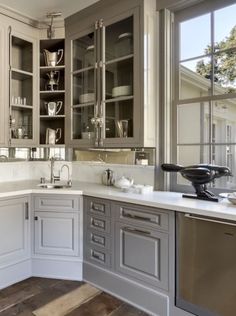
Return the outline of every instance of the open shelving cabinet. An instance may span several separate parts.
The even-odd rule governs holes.
[[[65,80],[65,73],[64,54],[65,50],[64,45],[64,39],[46,39],[40,40],[40,70],[39,97],[40,101],[39,112],[39,143],[41,147],[64,146],[65,142],[64,129],[65,131],[65,88],[64,84]]]

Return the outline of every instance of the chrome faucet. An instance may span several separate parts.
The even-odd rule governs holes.
[[[67,179],[67,187],[71,187],[72,185],[72,180],[70,178],[70,173],[69,166],[65,164],[63,165],[62,165],[61,169],[61,173],[64,167],[68,168],[67,169],[68,174]]]
[[[54,166],[56,159],[53,157],[51,157],[50,162],[51,160],[50,171],[50,183],[55,183],[55,181],[60,181],[60,175],[56,176],[54,174]]]

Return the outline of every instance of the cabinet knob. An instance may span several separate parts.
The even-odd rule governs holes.
[[[38,220],[38,216],[35,216],[34,219],[36,222]]]

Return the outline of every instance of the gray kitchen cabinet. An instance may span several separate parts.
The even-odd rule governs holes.
[[[79,256],[79,213],[73,213],[68,212],[64,213],[61,213],[53,211],[46,212],[34,212],[35,232],[35,254],[48,255],[75,256]]]
[[[15,265],[20,262],[25,260],[30,259],[30,220],[29,201],[28,197],[17,197],[5,199],[0,199],[0,239],[4,242],[1,242],[0,247],[0,268],[3,268],[4,266]]]
[[[84,280],[92,283],[118,296],[127,300],[137,306],[154,315],[168,316],[168,305],[171,289],[169,285],[173,277],[170,261],[174,260],[173,254],[174,244],[174,214],[173,212],[155,208],[92,197],[84,197],[84,252],[83,275]],[[99,222],[94,225],[94,219]]]
[[[39,255],[68,257],[79,257],[81,249],[81,236],[80,232],[81,216],[81,202],[79,197],[68,195],[39,194],[34,196],[33,200],[34,202],[34,230],[35,241],[34,252],[36,256]]]
[[[1,112],[0,125],[0,145],[5,147],[14,146],[12,147],[32,146],[37,144],[37,119],[38,111],[37,88],[37,42],[38,30],[30,26],[3,15],[1,15],[0,32],[1,45],[0,54],[1,83],[0,88],[0,108]]]
[[[112,264],[112,244],[111,221],[110,206],[110,202],[105,200],[90,197],[86,197],[84,200],[84,260],[98,266],[110,269]]]
[[[134,0],[130,1],[118,1],[104,0],[66,19],[65,23],[66,39],[66,101],[68,105],[66,117],[66,124],[67,128],[66,143],[72,146],[86,147],[90,146],[123,147],[142,146],[155,147],[155,118],[157,105],[156,54],[156,22],[155,1]]]
[[[0,146],[6,146],[8,142],[9,134],[9,125],[5,123],[8,122],[9,114],[9,109],[7,105],[6,107],[8,96],[8,81],[5,79],[8,78],[8,64],[7,60],[8,56],[6,48],[8,43],[7,28],[6,24],[1,21],[0,24],[0,40],[1,44],[0,49],[0,77],[1,81],[0,88],[0,109],[1,113],[0,118]]]
[[[169,269],[168,265],[169,261],[169,213],[159,209],[123,203],[115,203],[113,206],[113,215],[115,219],[115,247],[116,251],[115,256],[115,270],[120,273],[125,274],[158,288],[168,291]]]
[[[116,244],[115,267],[118,272],[139,280],[143,282],[168,291],[168,234],[162,232],[158,232],[150,229],[144,228],[140,225],[140,226],[121,223],[116,223],[115,228],[115,242]]]
[[[38,133],[38,100],[37,96],[38,86],[38,38],[38,34],[35,28],[25,25],[19,28],[16,22],[12,22],[8,28],[9,34],[9,116],[10,124],[9,145],[15,147],[21,147],[36,146],[38,142],[37,131]]]

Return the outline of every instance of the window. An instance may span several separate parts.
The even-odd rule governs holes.
[[[173,148],[173,161],[182,165],[190,165],[200,163],[210,163],[229,167],[235,177],[224,177],[217,180],[212,186],[221,189],[236,189],[236,19],[236,0],[235,3],[221,8],[212,7],[207,13],[202,4],[176,13],[175,18],[175,45],[173,51],[175,63],[175,77],[173,123],[176,127],[172,134]],[[191,185],[180,176],[174,176],[174,190],[188,190],[186,185]],[[214,5],[214,1],[210,2]]]

